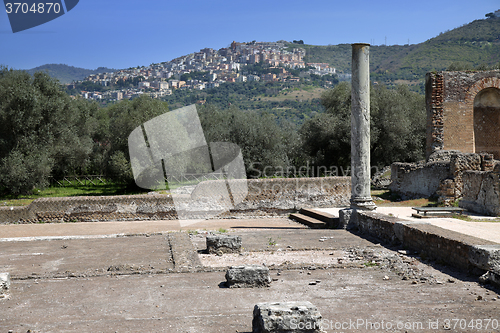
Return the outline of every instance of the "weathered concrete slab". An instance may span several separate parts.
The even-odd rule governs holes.
[[[414,332],[436,331],[428,325],[437,323],[441,329],[446,319],[453,318],[497,318],[500,299],[497,291],[484,287],[455,271],[442,272],[405,256],[404,260],[411,260],[407,267],[413,270],[416,264],[425,266],[426,276],[433,275],[436,281],[408,279],[386,268],[367,265],[355,268],[349,266],[327,269],[302,269],[271,271],[274,280],[269,288],[219,288],[222,272],[169,273],[148,271],[144,274],[107,275],[55,278],[38,276],[25,279],[13,276],[11,283],[11,299],[0,299],[0,327],[15,332],[60,332],[64,331],[97,332],[117,331],[122,332],[252,332],[252,310],[256,304],[269,301],[303,300],[312,302],[323,315],[326,332],[376,332],[370,325],[391,322],[395,331],[399,325],[411,324]],[[330,249],[355,246],[362,253],[375,245],[364,239],[343,230],[253,230],[244,233],[244,245],[257,249],[286,247],[291,244],[296,248],[326,248]],[[145,240],[162,240],[164,247],[167,242],[164,238],[137,236],[125,238],[130,246],[119,261],[113,255],[114,244],[104,243],[99,245],[89,240],[82,243],[79,251],[83,256],[64,257],[63,264],[82,268],[107,267],[109,260],[122,263],[139,263],[156,267],[156,254]],[[59,241],[9,243],[15,249],[2,248],[0,257],[9,264],[12,257],[18,271],[21,264],[27,272],[46,263],[51,249],[55,253],[50,261],[60,259],[58,250],[73,250],[73,244]],[[23,262],[15,254],[31,253]],[[88,256],[91,246],[96,255],[95,260]],[[327,235],[332,237],[321,243],[318,238]],[[356,325],[351,329],[341,329],[352,322]],[[276,245],[269,246],[269,237],[277,241]],[[204,250],[206,240],[198,234]],[[3,257],[4,251],[8,251],[8,256]]]
[[[298,250],[306,250],[339,249],[354,246],[372,247],[376,245],[368,240],[342,229],[299,229],[297,230],[280,228],[270,229],[266,229],[265,232],[250,228],[241,228],[233,233],[242,237],[242,252],[255,251],[287,249]],[[192,236],[192,241],[195,245],[198,251],[202,251],[206,250],[206,236],[200,233]],[[329,238],[322,242],[318,239],[327,237]]]
[[[310,301],[299,301],[295,302],[260,303],[254,306],[252,328],[252,333],[315,333],[326,332],[321,329],[322,321],[322,316],[316,307]]]
[[[136,236],[93,239],[73,239],[20,242],[0,242],[0,272],[10,272],[12,279],[60,277],[91,276],[113,274],[136,274],[165,272],[174,268],[169,246],[165,235]]]
[[[226,286],[230,288],[243,288],[262,287],[266,287],[270,286],[272,280],[270,274],[269,270],[267,267],[260,265],[243,265],[239,266],[233,266],[229,268],[225,275],[226,281]]]

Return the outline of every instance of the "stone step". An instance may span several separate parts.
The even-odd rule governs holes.
[[[333,227],[337,226],[339,222],[339,218],[329,213],[315,210],[313,209],[307,208],[303,208],[298,212],[301,214],[308,216],[326,223],[329,227]]]
[[[290,219],[291,219],[298,222],[310,227],[310,228],[315,229],[326,228],[328,227],[326,223],[317,219],[314,218],[303,214],[297,213],[295,213],[290,215]]]

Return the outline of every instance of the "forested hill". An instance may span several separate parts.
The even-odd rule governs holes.
[[[75,80],[82,80],[86,77],[92,74],[111,72],[115,71],[115,69],[100,67],[94,70],[87,69],[70,66],[63,64],[47,64],[32,69],[26,70],[29,74],[33,75],[34,73],[39,71],[46,72],[52,77],[58,79],[62,83],[70,83]]]
[[[500,18],[492,18],[474,21],[457,28],[443,33],[423,43],[410,45],[374,46],[370,47],[370,57],[372,77],[384,80],[406,79],[405,80],[422,79],[425,73],[435,70],[444,70],[454,63],[458,62],[468,67],[491,66],[500,63]],[[324,62],[336,67],[339,72],[350,73],[351,49],[350,44],[340,44],[325,46],[303,45],[299,46],[306,48],[306,62]]]

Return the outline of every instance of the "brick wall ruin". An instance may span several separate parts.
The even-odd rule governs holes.
[[[452,71],[428,73],[426,77],[427,140],[427,157],[438,150],[455,150],[465,153],[475,153],[486,152],[494,155],[495,159],[500,159],[500,71],[495,71],[462,72]]]
[[[500,159],[500,70],[490,71],[448,71],[428,73],[426,77],[427,143],[426,151],[427,161],[418,163],[394,163],[391,167],[391,182],[390,189],[407,197],[429,197],[435,195],[439,196],[439,202],[448,205],[462,199],[464,207],[479,212],[485,212],[496,215],[500,214],[500,200],[493,195],[498,184],[486,184],[485,178],[492,182],[495,178],[493,170]],[[485,196],[485,190],[490,194]]]

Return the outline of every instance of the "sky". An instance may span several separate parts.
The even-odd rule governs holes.
[[[331,0],[255,0],[251,1],[229,0],[198,0],[182,1],[160,0],[81,0],[72,10],[54,20],[28,30],[13,34],[6,11],[0,11],[0,64],[15,69],[29,69],[46,64],[55,63],[90,69],[105,67],[119,69],[147,65],[171,60],[207,47],[217,49],[228,46],[233,40],[237,42],[291,40],[303,40],[306,44],[323,45],[334,45],[342,43],[370,43],[374,45],[415,44],[423,42],[444,32],[479,19],[484,19],[486,14],[500,9],[500,2],[496,0],[467,1],[463,0],[376,1],[372,0],[343,1]]]

